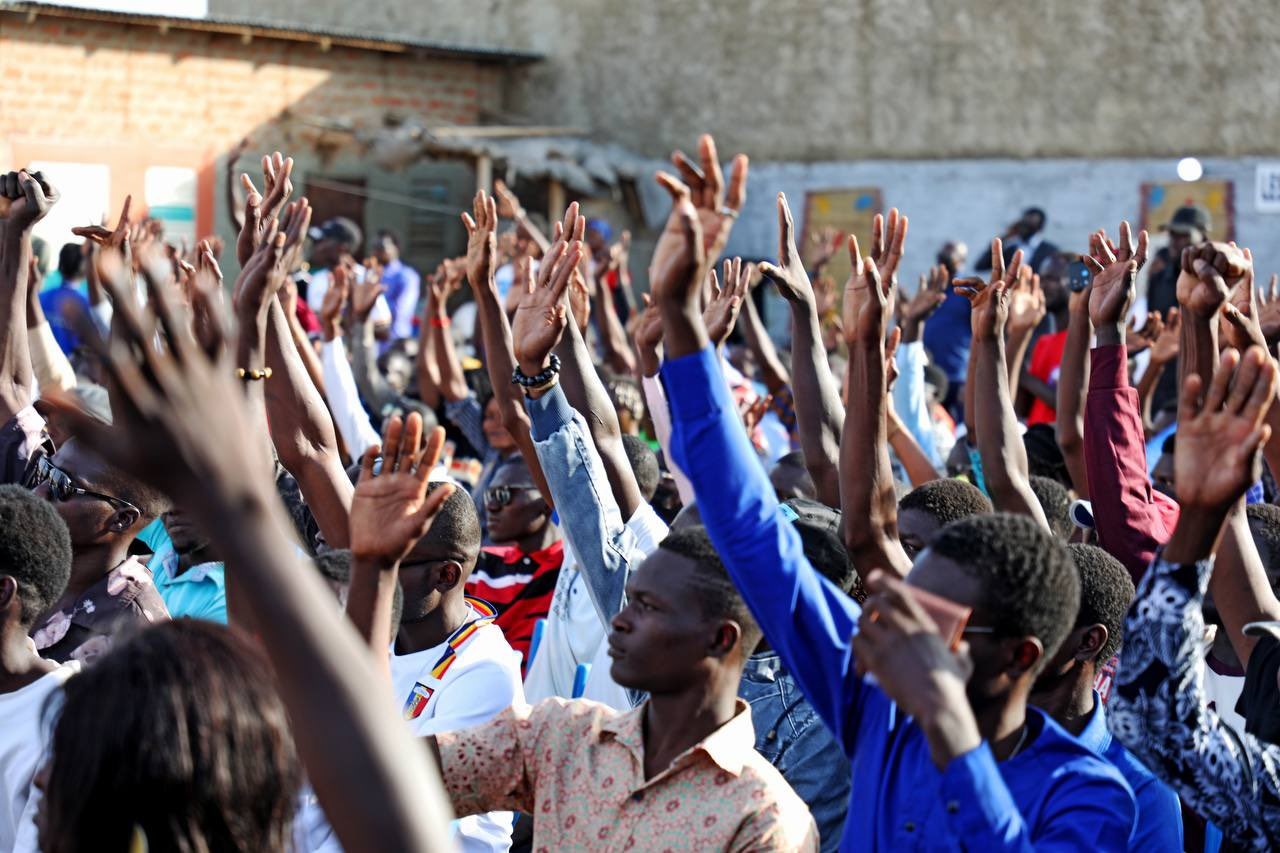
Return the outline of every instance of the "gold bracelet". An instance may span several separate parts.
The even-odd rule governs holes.
[[[262,369],[254,369],[236,368],[236,377],[245,381],[253,381],[264,380],[270,378],[272,374],[272,370],[269,366]]]
[[[550,389],[558,383],[558,373],[555,373],[544,383],[534,386],[526,386],[523,388],[525,396],[528,397],[535,393],[540,393]]]

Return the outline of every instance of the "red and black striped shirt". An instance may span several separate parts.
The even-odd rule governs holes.
[[[527,660],[529,647],[536,622],[548,615],[564,554],[563,541],[558,541],[541,550],[526,554],[513,545],[485,546],[482,550],[475,568],[466,584],[466,594],[490,602],[497,611],[496,623],[502,630],[509,644]]]

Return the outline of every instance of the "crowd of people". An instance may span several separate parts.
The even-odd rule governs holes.
[[[500,181],[462,213],[468,249],[423,277],[402,259],[398,238],[339,217],[315,224],[307,198],[293,198],[292,161],[276,152],[228,188],[239,239],[178,245],[126,203],[115,226],[85,224],[51,269],[31,230],[59,201],[59,189],[39,171],[0,175],[0,851],[658,850],[1266,850],[1280,837],[1280,418],[1276,400],[1280,298],[1256,283],[1250,250],[1210,240],[1202,211],[1180,210],[1138,296],[1151,241],[1128,224],[1082,236],[1077,254],[1045,241],[1046,212],[1031,207],[969,267],[967,246],[948,242],[914,290],[898,282],[910,221],[896,209],[876,218],[867,253],[853,235],[820,234],[803,253],[786,197],[777,195],[778,249],[768,260],[721,257],[746,198],[747,156],[723,168],[710,136],[656,177],[672,206],[648,264],[648,292],[632,292],[630,237],[570,206],[548,231]],[[773,286],[792,314],[789,345],[769,337],[758,297]],[[852,272],[842,287],[825,272],[835,252],[848,252]],[[229,287],[221,275],[224,251],[241,271]]]

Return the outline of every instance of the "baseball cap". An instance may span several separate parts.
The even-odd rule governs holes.
[[[1212,226],[1210,216],[1207,210],[1197,205],[1188,205],[1177,208],[1166,227],[1171,233],[1188,234],[1198,230],[1202,236],[1207,236],[1208,232]]]
[[[360,244],[362,236],[360,229],[353,221],[345,217],[333,217],[319,225],[311,227],[308,232],[308,236],[314,241],[333,240],[349,247],[354,248]]]
[[[587,221],[587,230],[593,230],[600,234],[603,240],[607,241],[612,238],[612,228],[608,222],[601,218],[592,218]]]
[[[1073,501],[1070,506],[1070,516],[1075,526],[1085,530],[1090,530],[1095,528],[1095,524],[1091,502],[1087,500],[1078,499]]]

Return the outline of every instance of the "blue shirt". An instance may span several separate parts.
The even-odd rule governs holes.
[[[420,294],[420,275],[412,268],[397,259],[392,261],[384,268],[381,279],[386,288],[385,296],[390,306],[392,314],[391,340],[414,337],[413,322],[415,318]]]
[[[152,572],[154,582],[172,618],[187,617],[227,624],[223,562],[208,562],[192,566],[180,574],[175,575],[179,558],[171,543],[166,540],[153,555],[147,566]]]
[[[925,325],[923,335],[924,344],[932,356],[934,364],[945,373],[949,382],[961,384],[965,382],[971,344],[971,307],[967,298],[951,289],[943,302]]]
[[[1013,758],[998,765],[985,742],[940,770],[932,762],[925,734],[880,689],[857,675],[851,643],[861,611],[857,603],[816,571],[804,556],[799,534],[777,514],[778,503],[743,430],[710,347],[698,353],[665,362],[661,373],[671,407],[673,458],[693,483],[704,524],[721,558],[774,649],[852,763],[850,803],[841,844],[841,850],[973,850],[989,853],[1007,850],[1126,851],[1135,816],[1134,797],[1119,772],[1035,708],[1028,708],[1029,743]]]
[[[1103,703],[1098,693],[1094,690],[1094,710],[1078,740],[1116,767],[1134,792],[1137,806],[1137,818],[1128,849],[1132,851],[1149,851],[1155,853],[1162,851],[1178,851],[1183,849],[1183,829],[1181,808],[1177,795],[1129,752],[1108,730]]]
[[[64,353],[71,354],[79,344],[78,337],[74,332],[73,317],[74,306],[78,305],[88,317],[90,306],[88,300],[75,287],[64,283],[56,288],[39,293],[41,307],[51,328],[55,339]]]

